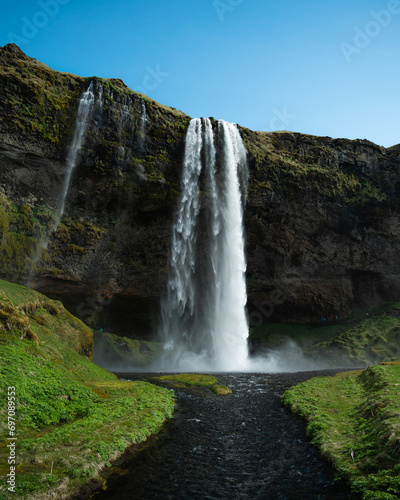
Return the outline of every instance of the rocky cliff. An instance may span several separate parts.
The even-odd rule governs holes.
[[[130,336],[150,337],[157,322],[159,298],[165,289],[171,233],[172,214],[177,202],[186,128],[191,118],[183,113],[128,89],[121,80],[79,77],[55,71],[23,54],[14,44],[0,49],[0,276],[23,283],[30,281],[35,288],[63,301],[76,314],[93,325]],[[386,149],[365,140],[352,141],[284,132],[266,133],[239,128],[248,152],[250,176],[245,218],[248,268],[247,274],[250,322],[254,326],[270,321],[321,322],[321,316],[345,318],[357,304],[366,307],[399,298],[400,289],[400,257],[399,192],[400,146]],[[90,122],[68,194],[65,214],[56,231],[52,233],[66,168],[66,160],[74,129],[80,95],[93,82],[95,102]],[[50,238],[45,249],[40,248],[46,233]]]
[[[266,134],[242,130],[244,141],[248,149],[251,175],[250,190],[246,214],[249,302],[256,305],[258,312],[253,314],[254,322],[260,322],[260,309],[273,312],[275,319],[288,321],[319,322],[325,317],[329,320],[346,317],[354,306],[366,308],[388,301],[398,300],[399,294],[399,246],[400,242],[399,209],[399,146],[386,149],[365,140],[332,139],[285,132]]]

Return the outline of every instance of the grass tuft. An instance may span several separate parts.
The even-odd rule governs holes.
[[[217,385],[218,380],[217,377],[204,374],[185,374],[181,374],[167,375],[154,378],[164,381],[176,383],[174,384],[179,387],[190,386],[205,387],[210,389],[211,391],[217,395],[227,395],[232,393],[232,390],[226,386],[221,385]]]

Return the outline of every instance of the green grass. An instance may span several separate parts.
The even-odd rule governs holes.
[[[352,365],[364,366],[384,360],[394,359],[400,356],[400,317],[394,314],[394,310],[398,308],[398,304],[395,304],[396,307],[389,308],[384,313],[364,320],[346,329],[330,340],[323,342],[308,350],[308,354],[313,357],[317,358],[320,356],[330,357],[333,364],[342,358]]]
[[[312,439],[312,443],[320,448],[322,455],[333,463],[337,471],[337,479],[347,480],[351,486],[352,498],[365,500],[374,499],[391,499],[400,498],[400,362],[391,362],[378,365],[374,365],[363,371],[342,373],[333,377],[315,378],[291,388],[282,397],[282,402],[308,421],[307,431]]]
[[[204,387],[208,388],[217,395],[227,395],[232,393],[232,390],[226,386],[221,385],[217,385],[218,380],[217,377],[204,374],[185,374],[181,374],[167,375],[155,378],[160,380],[174,383],[179,386],[191,386]]]
[[[183,374],[165,375],[157,378],[161,380],[165,380],[169,381],[180,382],[189,385],[204,387],[208,387],[216,384],[218,380],[217,377],[204,374],[189,374],[181,373]]]
[[[210,388],[212,392],[213,392],[217,395],[227,395],[232,394],[232,390],[228,387],[223,385],[212,385]]]
[[[9,387],[15,387],[16,407],[17,456],[16,467],[17,485],[15,498],[22,498],[28,495],[41,499],[71,494],[83,483],[96,476],[131,445],[142,442],[151,434],[159,431],[165,419],[171,417],[174,409],[174,397],[172,392],[146,382],[120,381],[114,375],[92,363],[92,331],[65,310],[60,302],[53,301],[30,289],[0,280],[0,442],[5,443],[10,434],[7,425],[7,396]],[[6,460],[7,450],[2,444],[0,470],[0,500],[9,498],[6,492],[6,475],[10,469]]]

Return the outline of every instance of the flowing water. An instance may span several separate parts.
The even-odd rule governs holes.
[[[139,132],[138,134],[139,140],[142,146],[143,146],[146,138],[146,131],[147,125],[149,120],[147,114],[145,101],[143,100],[142,99],[141,106],[141,112],[139,126]]]
[[[65,210],[65,204],[69,189],[72,174],[77,164],[79,157],[79,153],[82,147],[85,137],[89,120],[90,114],[93,108],[95,99],[93,87],[93,82],[91,82],[87,90],[82,95],[79,102],[77,116],[74,133],[68,152],[66,160],[66,171],[61,191],[59,204],[55,220],[48,234],[38,242],[36,252],[33,258],[30,272],[27,281],[26,285],[31,287],[36,266],[42,257],[43,251],[47,248],[51,234],[56,231]],[[101,107],[102,105],[102,88],[100,84],[99,89],[99,101]]]
[[[66,200],[69,189],[72,174],[77,164],[79,153],[83,144],[88,124],[89,116],[94,104],[95,98],[93,88],[93,82],[91,82],[87,90],[82,95],[79,104],[74,134],[67,156],[66,163],[67,167],[62,190],[58,212],[57,221],[57,225],[64,213]]]
[[[333,374],[333,370],[321,372],[306,372],[275,374],[218,374],[219,383],[225,384],[232,388],[234,394],[226,396],[216,396],[206,390],[191,391],[178,388],[174,389],[177,396],[177,409],[174,419],[167,424],[165,431],[146,448],[139,452],[127,462],[120,464],[117,472],[107,479],[107,491],[93,495],[95,500],[196,500],[232,499],[267,500],[288,499],[343,500],[348,498],[348,492],[333,481],[334,475],[330,466],[321,459],[316,449],[310,445],[305,433],[305,424],[299,417],[292,414],[281,405],[280,396],[288,388],[313,376]],[[123,375],[134,380],[135,375]]]
[[[243,210],[245,191],[238,180],[247,178],[246,152],[236,125],[219,120],[214,131],[210,119],[192,119],[187,130],[181,186],[181,199],[173,221],[170,267],[167,286],[167,295],[162,302],[161,311],[162,317],[161,336],[164,340],[165,350],[163,369],[185,370],[202,369],[224,371],[245,369],[247,362],[247,344],[248,328],[245,308],[247,299],[245,281],[246,262],[244,253]]]

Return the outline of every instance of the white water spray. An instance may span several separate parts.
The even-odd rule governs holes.
[[[162,303],[162,333],[165,343],[164,368],[174,370],[202,370],[231,371],[247,369],[247,344],[248,328],[245,308],[247,299],[245,281],[246,263],[244,253],[243,216],[243,203],[238,171],[243,171],[241,177],[247,178],[246,154],[237,126],[220,120],[215,134],[209,119],[192,119],[187,132],[181,187],[181,198],[173,226],[170,267],[166,298]],[[200,196],[202,168],[205,170],[204,193]],[[200,198],[207,200],[203,207],[200,203]]]

